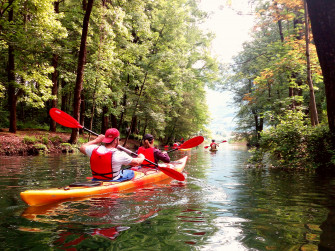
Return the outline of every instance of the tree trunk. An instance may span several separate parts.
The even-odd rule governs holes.
[[[103,108],[102,117],[101,132],[104,134],[109,127],[108,128],[109,124],[109,119],[108,115],[106,115],[108,111],[108,109],[105,105]]]
[[[68,113],[68,109],[67,102],[69,99],[69,95],[64,92],[62,92],[61,101],[61,110]],[[62,90],[64,90],[66,86],[67,82],[66,84],[65,80],[61,80],[61,86]]]
[[[307,0],[307,5],[312,27],[312,31],[319,59],[323,74],[324,79],[326,96],[327,104],[327,108],[328,122],[330,131],[335,133],[335,67],[334,69],[335,61],[335,1],[331,0]]]
[[[133,116],[131,126],[131,131],[136,134],[137,134],[137,116]]]
[[[143,129],[143,131],[141,135],[142,135],[143,138],[146,133],[146,131],[148,124],[148,119],[146,119],[145,122]]]
[[[299,87],[289,87],[289,97],[292,97],[292,102],[291,107],[293,111],[294,109],[295,111],[296,107],[301,106],[301,103],[296,101],[295,96],[302,96],[302,91],[301,87],[302,83],[302,79],[300,77],[299,79],[299,74],[295,72],[292,73],[292,78],[295,79],[296,79],[296,85]],[[294,29],[297,29],[302,22],[301,18],[297,15],[298,18],[295,18],[293,21]],[[295,37],[296,37],[297,40],[301,40],[302,38],[302,32],[298,32]]]
[[[125,141],[123,145],[124,146],[125,146],[134,127],[135,121],[136,123],[136,112],[138,107],[139,101],[142,95],[144,86],[145,86],[146,81],[148,73],[149,72],[146,72],[144,78],[143,83],[142,81],[142,86],[141,86],[137,101],[135,105],[130,128],[131,128],[127,134]]]
[[[14,50],[13,46],[9,43],[8,50],[8,102],[10,114],[10,121],[9,132],[16,133],[17,127],[16,116],[17,100],[17,96],[15,93],[15,76],[14,69],[15,71],[14,54]],[[8,21],[12,23],[13,19],[14,12],[12,8],[9,11]],[[13,1],[10,1],[11,5]]]
[[[55,98],[51,100],[51,107],[49,108],[56,108],[57,106],[58,101],[57,97],[58,93],[58,72],[57,68],[58,64],[58,55],[54,54],[53,53],[52,64],[53,68],[54,66],[54,71],[52,74],[52,80],[53,84],[52,89],[52,95],[56,96]],[[50,126],[49,130],[52,132],[56,132],[56,122],[52,119],[50,117]]]
[[[122,112],[121,112],[118,124],[118,128],[121,128],[122,127],[124,115],[126,112],[127,97],[126,93],[124,93],[123,98],[122,104],[123,108]]]
[[[252,109],[252,112],[254,116],[255,126],[256,136],[257,142],[260,140],[261,136],[261,132],[263,131],[263,127],[264,121],[262,117],[260,116],[259,115],[256,109]]]
[[[310,115],[312,127],[319,124],[318,118],[318,114],[316,105],[315,98],[313,83],[311,74],[310,57],[309,45],[310,41],[309,36],[310,35],[309,28],[308,11],[307,7],[307,3],[308,2],[304,1],[305,17],[305,30],[306,50],[307,72],[307,82],[309,87],[310,93],[310,101],[309,105],[310,109]]]
[[[282,29],[282,22],[281,21],[283,20],[278,20],[277,24],[278,24],[280,38],[282,43],[284,42],[284,37]]]
[[[81,98],[80,113],[80,124],[84,126],[86,125],[84,125],[85,115],[85,96],[83,91],[81,94]],[[79,134],[83,134],[84,130],[83,129],[79,129]]]
[[[83,80],[84,68],[86,61],[86,45],[90,15],[92,10],[94,0],[88,0],[88,2],[86,6],[86,10],[83,22],[83,28],[82,32],[80,48],[78,61],[77,74],[75,87],[74,92],[73,115],[73,116],[77,121],[79,120],[79,116],[81,99],[81,93],[83,86]],[[78,132],[78,128],[74,128],[72,131],[71,137],[69,141],[71,143],[75,143],[77,140]]]
[[[54,67],[54,71],[52,74],[52,84],[53,82],[52,91],[52,95],[57,96],[52,100],[51,101],[51,107],[49,108],[55,108],[57,107],[58,99],[57,101],[58,89],[58,72],[57,68],[58,64],[58,56],[57,54],[53,54],[52,63],[53,69]],[[50,118],[50,122],[49,129],[51,132],[56,132],[56,121]],[[54,3],[54,7],[55,13],[59,13],[59,1],[55,1]]]
[[[124,114],[126,113],[127,96],[126,92],[124,92],[123,99],[122,103],[123,109],[121,113],[118,125],[118,128],[122,128],[121,127],[123,123]],[[127,77],[126,88],[127,88],[130,81],[130,76],[128,73]]]
[[[111,114],[110,117],[111,123],[111,127],[114,128],[118,128],[119,130],[121,130],[121,128],[119,128],[118,127],[118,123],[117,118],[114,114]],[[117,102],[114,102],[114,107],[117,107]]]
[[[133,115],[130,127],[130,129],[127,133],[123,146],[125,146],[130,136],[130,135],[132,132],[136,132],[137,118],[137,116],[135,115]]]
[[[92,130],[93,126],[93,122],[95,114],[95,103],[93,99],[93,102],[91,110],[90,124],[89,129]]]
[[[282,27],[282,19],[280,19],[277,21],[279,32],[280,37],[282,44],[284,41],[284,37]],[[278,7],[277,9],[278,3],[276,2],[274,2],[274,4],[276,8],[276,13],[279,17],[280,13]]]
[[[173,127],[171,128],[171,132],[167,138],[166,141],[165,145],[166,144],[167,144],[172,141],[172,140],[174,136],[173,136],[175,132],[176,124],[177,126],[178,117],[175,118],[175,123],[173,123]],[[180,114],[180,109],[178,109],[177,112],[177,114]]]

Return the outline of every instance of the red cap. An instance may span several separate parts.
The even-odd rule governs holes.
[[[105,138],[103,139],[102,143],[110,143],[121,134],[119,132],[116,128],[111,128],[107,130],[105,134]]]

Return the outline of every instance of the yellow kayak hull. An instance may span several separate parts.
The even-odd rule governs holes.
[[[141,172],[135,171],[135,175],[134,178],[128,181],[120,182],[102,182],[102,184],[98,186],[90,187],[72,187],[68,186],[60,188],[55,188],[36,190],[27,190],[20,193],[22,200],[31,206],[39,206],[48,204],[53,203],[59,201],[96,195],[110,193],[117,193],[132,188],[144,186],[144,185],[154,183],[170,178],[169,176],[158,170],[153,170],[155,171],[150,171],[145,174]],[[174,169],[180,172],[182,172],[185,166],[188,157],[186,156],[178,160],[173,163],[168,164],[169,167]]]

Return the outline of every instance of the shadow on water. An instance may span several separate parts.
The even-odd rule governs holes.
[[[119,193],[85,198],[38,207],[27,207],[18,195],[23,190],[35,188],[62,187],[76,181],[84,181],[90,175],[88,158],[81,155],[39,156],[31,157],[0,157],[0,187],[1,193],[0,216],[0,239],[4,250],[32,249],[37,250],[94,250],[98,249],[127,250],[318,250],[335,250],[334,238],[335,234],[335,178],[304,172],[290,172],[279,170],[259,170],[246,168],[245,162],[249,155],[245,147],[222,144],[217,152],[213,153],[202,147],[188,151],[177,151],[170,157],[174,160],[188,154],[189,158],[185,171],[187,178],[185,183],[169,179],[163,182]]]

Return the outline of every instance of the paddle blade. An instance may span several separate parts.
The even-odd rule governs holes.
[[[206,146],[204,148],[206,149],[210,146]]]
[[[199,145],[204,141],[204,137],[202,136],[198,136],[193,138],[192,138],[188,140],[182,144],[177,148],[181,149],[184,149],[191,148],[195,147]]]
[[[177,171],[171,168],[163,166],[159,166],[159,164],[157,168],[164,173],[172,178],[173,178],[179,181],[184,181],[185,179],[184,175],[180,172]]]
[[[83,126],[78,123],[78,121],[68,114],[56,108],[51,108],[53,109],[50,109],[49,113],[52,119],[56,121],[58,123],[66,127],[73,128],[83,128]]]

